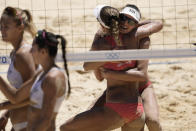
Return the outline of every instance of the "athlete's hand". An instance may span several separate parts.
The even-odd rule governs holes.
[[[97,79],[97,80],[102,81],[103,81],[104,78],[102,77],[100,69],[99,68],[95,70],[94,69],[94,74]]]
[[[5,131],[5,127],[8,121],[8,118],[1,117],[0,120],[0,131]]]
[[[4,113],[0,118],[0,131],[5,131],[5,127],[6,127],[8,121],[8,117],[4,116],[6,115]]]
[[[101,74],[102,77],[107,79],[108,78],[110,77],[111,72],[114,72],[112,71],[104,68],[100,68]]]

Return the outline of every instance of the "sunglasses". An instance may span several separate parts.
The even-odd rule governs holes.
[[[132,26],[137,24],[137,22],[123,14],[120,14],[119,17],[120,17],[120,21],[127,21],[129,25],[131,25]]]

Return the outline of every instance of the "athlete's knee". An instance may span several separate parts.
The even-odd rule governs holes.
[[[60,126],[60,131],[74,131],[74,129],[72,129],[68,124],[64,124]]]
[[[144,111],[138,120],[138,122],[140,125],[144,125],[145,123],[145,116],[146,118]]]
[[[159,124],[160,124],[159,119],[152,119],[146,118],[146,123]]]
[[[140,117],[133,121],[130,121],[129,123],[125,124],[129,127],[137,129],[142,129],[144,127],[145,121],[145,114],[143,113],[141,117],[140,115]]]
[[[66,126],[65,125],[61,125],[60,127],[60,131],[65,131],[66,130]]]
[[[158,118],[152,118],[154,119],[150,118],[146,118],[146,124],[148,127],[150,131],[161,131],[161,126],[160,122]]]
[[[155,123],[159,123],[159,114],[158,110],[154,112],[149,112],[148,110],[145,114],[145,118],[147,122],[151,122],[157,124]]]
[[[61,125],[60,127],[60,131],[72,131],[65,125]]]

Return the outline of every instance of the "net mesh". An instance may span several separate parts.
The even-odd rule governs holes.
[[[148,19],[153,20],[162,21],[164,25],[163,30],[151,36],[151,49],[170,49],[189,48],[193,48],[192,43],[196,43],[196,14],[194,13],[196,10],[196,1],[194,0],[154,0],[111,0],[106,1],[102,0],[41,0],[15,0],[14,2],[11,0],[0,0],[0,9],[1,13],[6,6],[20,7],[24,9],[29,9],[33,15],[34,21],[38,29],[42,29],[44,28],[55,33],[63,35],[67,39],[68,43],[67,50],[72,53],[83,52],[88,51],[92,43],[95,33],[99,27],[98,23],[93,15],[93,9],[99,4],[104,4],[113,6],[118,8],[122,7],[128,3],[131,4],[136,4],[140,8],[142,15],[142,19],[144,20]],[[0,55],[4,54],[8,55],[11,49],[12,49],[11,45],[0,41]],[[25,37],[31,42],[30,36]]]

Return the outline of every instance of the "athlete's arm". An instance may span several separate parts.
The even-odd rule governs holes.
[[[99,34],[96,34],[93,41],[90,51],[95,51],[104,50],[104,45],[105,43],[102,37],[101,38]],[[100,67],[106,63],[104,62],[84,62],[83,67],[85,71],[94,70],[98,69]]]
[[[145,21],[141,21],[138,23],[138,27],[144,25],[148,24],[152,22],[151,20],[143,20]]]
[[[106,78],[118,80],[127,81],[146,81],[148,79],[147,72],[148,64],[148,60],[138,60],[137,63],[137,68],[135,69],[131,69],[125,72],[117,71],[113,71],[105,69],[102,69],[102,73],[101,71],[103,77]],[[147,38],[144,38],[139,41],[140,49],[148,49],[150,44],[150,40],[149,37],[145,37]]]
[[[9,110],[20,108],[28,105],[32,103],[30,100],[26,100],[22,102],[17,104],[13,104],[9,101],[6,101],[2,103],[0,103],[0,110],[8,109]]]
[[[150,21],[152,22],[147,22],[147,23],[142,25],[137,28],[136,35],[137,38],[140,39],[147,37],[153,34],[154,33],[158,32],[159,31],[163,28],[163,24],[161,22],[155,21]]]
[[[97,80],[102,81],[105,79],[102,77],[100,69],[99,68],[94,70],[94,74]]]
[[[0,76],[0,88],[1,92],[5,95],[10,102],[14,104],[19,103],[27,99],[28,97],[29,99],[30,94],[30,90],[37,76],[41,71],[41,70],[37,72],[34,76],[35,77],[33,77],[25,82],[25,83],[22,84],[21,88],[18,89],[14,88],[10,85]]]
[[[137,70],[143,72],[146,76],[147,73],[149,60],[137,60]],[[150,45],[150,38],[148,37],[144,37],[146,38],[141,39],[139,43],[139,49],[149,49]]]

